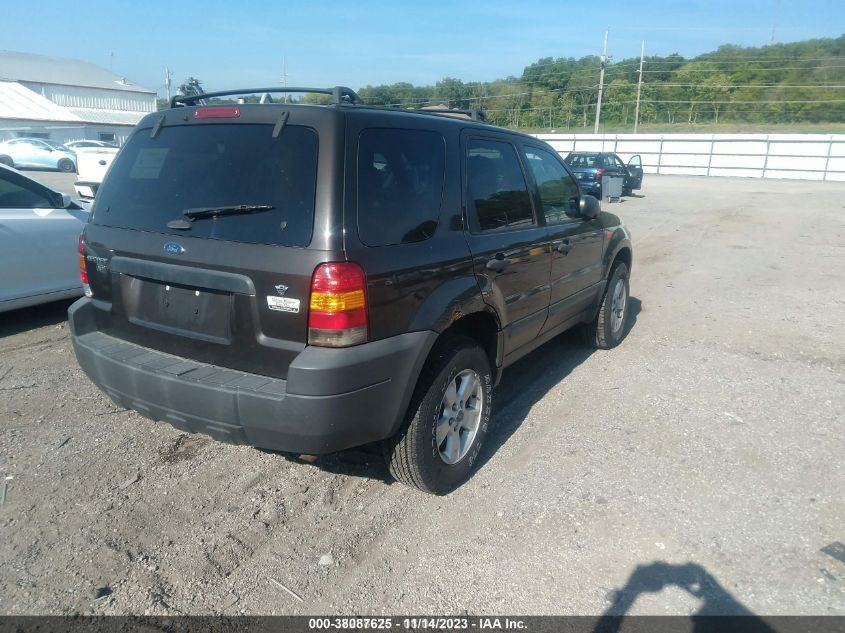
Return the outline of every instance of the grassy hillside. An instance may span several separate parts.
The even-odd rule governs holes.
[[[688,60],[677,54],[664,57],[647,57],[644,66],[639,120],[643,131],[771,131],[773,125],[785,131],[842,131],[845,120],[845,35],[835,39],[817,39],[794,43],[748,48],[726,45],[712,52]],[[406,83],[365,87],[359,91],[366,103],[397,107],[416,107],[442,103],[453,107],[485,109],[491,121],[499,125],[538,130],[592,131],[597,101],[600,60],[595,55],[579,58],[543,58],[525,68],[522,76],[475,83],[448,77],[431,86],[418,87]],[[636,107],[639,58],[622,59],[606,67],[601,126],[604,131],[631,131]]]

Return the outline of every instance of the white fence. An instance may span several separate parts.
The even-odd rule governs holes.
[[[615,152],[625,161],[638,153],[641,157],[646,173],[769,178],[845,181],[845,134],[677,134],[540,134],[536,137],[548,142],[564,156],[571,151],[604,151]]]

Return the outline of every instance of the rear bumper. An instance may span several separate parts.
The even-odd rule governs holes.
[[[414,332],[350,348],[338,349],[307,347],[288,368],[288,380],[266,377],[189,360],[130,343],[95,330],[94,301],[84,297],[69,308],[72,341],[79,364],[92,381],[120,406],[134,410],[151,419],[164,421],[187,432],[203,433],[221,441],[295,453],[324,454],[390,437],[397,431],[424,362],[437,336],[434,331]]]
[[[591,194],[600,190],[601,186],[601,182],[593,180],[579,180],[579,184],[581,188],[584,193]]]

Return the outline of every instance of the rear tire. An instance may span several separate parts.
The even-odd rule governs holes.
[[[2,155],[1,157],[0,155],[0,164],[10,167],[14,168],[14,162],[12,158],[6,155]]]
[[[592,322],[585,325],[583,330],[585,341],[590,345],[600,349],[610,349],[618,345],[625,337],[627,333],[626,326],[628,318],[629,304],[629,275],[627,265],[619,260],[614,266],[604,293],[598,314]]]
[[[71,160],[66,158],[62,159],[58,162],[58,169],[63,172],[73,172],[76,168],[74,162]]]
[[[454,337],[439,342],[421,373],[403,425],[398,434],[383,443],[384,456],[391,474],[397,481],[431,494],[446,495],[467,480],[489,430],[492,396],[492,374],[487,356],[474,340],[464,337]]]

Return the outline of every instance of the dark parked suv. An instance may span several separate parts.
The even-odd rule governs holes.
[[[640,155],[633,155],[626,165],[617,154],[610,152],[571,152],[563,159],[579,181],[582,191],[601,199],[605,196],[602,190],[602,180],[604,176],[622,178],[622,195],[631,195],[632,191],[642,189],[643,171]]]
[[[118,404],[190,432],[205,433],[221,441],[302,454],[321,454],[379,441],[394,478],[432,493],[447,493],[467,478],[491,424],[492,391],[504,368],[569,327],[582,326],[593,345],[610,349],[624,338],[632,251],[628,232],[619,217],[600,211],[597,199],[581,195],[577,181],[552,148],[534,138],[454,115],[366,107],[349,88],[334,88],[328,106],[275,103],[203,106],[196,100],[261,91],[242,91],[174,98],[170,109],[149,115],[140,122],[108,172],[79,245],[81,273],[88,295],[69,308],[73,342],[79,363],[91,379]]]

